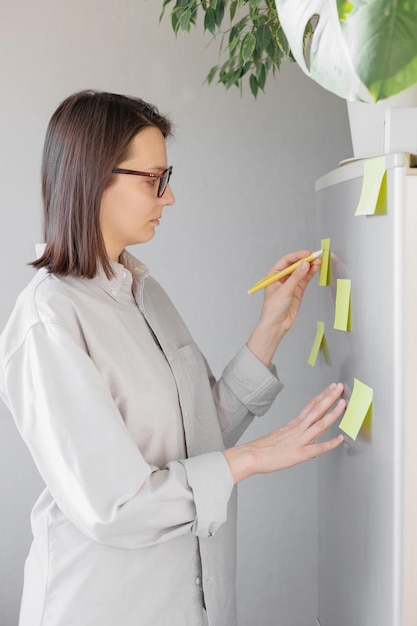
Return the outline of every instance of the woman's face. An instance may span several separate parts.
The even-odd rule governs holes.
[[[100,226],[109,259],[117,261],[121,252],[126,246],[149,241],[153,236],[162,214],[162,210],[164,206],[173,204],[175,200],[169,184],[161,198],[157,196],[159,179],[125,174],[115,174],[115,180],[103,193],[100,209]],[[155,127],[147,127],[138,133],[131,142],[127,158],[116,165],[120,168],[160,174],[167,168],[167,160],[165,140],[160,130]]]

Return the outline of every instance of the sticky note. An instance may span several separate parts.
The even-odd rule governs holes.
[[[319,351],[321,350],[325,359],[326,363],[330,364],[330,359],[325,336],[324,331],[324,322],[320,321],[317,321],[317,326],[316,333],[312,348],[307,362],[309,365],[314,366],[316,362]]]
[[[336,288],[335,316],[334,321],[334,328],[338,330],[347,331],[351,330],[351,279],[337,279]]]
[[[368,429],[371,420],[372,412],[373,389],[354,377],[354,385],[350,400],[344,415],[338,427],[355,441],[364,422],[368,423]]]
[[[322,239],[320,247],[323,251],[321,258],[321,263],[319,272],[318,283],[319,286],[330,286],[332,282],[331,270],[330,247],[330,239]]]
[[[361,194],[355,215],[377,215],[386,214],[387,210],[387,182],[385,156],[375,158],[364,161],[364,173]]]

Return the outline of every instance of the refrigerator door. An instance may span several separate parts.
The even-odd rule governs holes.
[[[405,384],[404,369],[414,373],[414,388],[417,384],[416,352],[417,348],[416,333],[406,336],[411,319],[407,281],[410,277],[409,263],[417,265],[412,242],[417,243],[416,219],[412,231],[407,222],[407,207],[417,214],[416,171],[409,168],[408,154],[386,156],[387,212],[382,215],[355,215],[362,188],[363,161],[347,164],[316,182],[318,239],[329,238],[331,254],[331,285],[320,287],[318,320],[323,321],[330,366],[320,354],[315,366],[320,368],[323,385],[340,380],[345,384],[345,397],[349,401],[355,378],[373,389],[372,412],[356,440],[349,438],[335,451],[319,459],[319,580],[318,617],[321,626],[410,626],[417,621],[403,621],[405,608],[404,565],[404,547],[405,459],[404,436],[407,420],[406,406],[408,389]],[[351,280],[350,331],[336,330],[334,325],[337,279]],[[417,483],[416,462],[407,471],[413,471]],[[413,270],[414,284],[417,277]]]

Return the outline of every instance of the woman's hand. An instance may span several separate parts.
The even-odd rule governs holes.
[[[305,289],[312,278],[320,267],[321,259],[319,258],[310,263],[304,262],[291,274],[274,283],[264,290],[264,301],[261,314],[261,318],[267,319],[271,325],[280,326],[281,332],[285,333],[290,329],[294,322],[300,306],[304,293]],[[300,251],[288,254],[281,258],[269,272],[271,274],[277,273],[286,267],[310,255],[311,251]]]
[[[328,441],[317,443],[317,439],[340,417],[345,408],[345,401],[339,397],[343,394],[343,385],[333,383],[320,394],[310,401],[297,417],[281,428],[275,430],[251,442],[233,447],[223,451],[231,471],[235,483],[255,474],[274,472],[297,464],[306,461],[335,448],[344,440],[342,434]],[[338,403],[329,411],[336,402]]]
[[[260,319],[246,345],[256,357],[268,367],[282,338],[291,327],[295,321],[306,287],[319,268],[321,262],[319,258],[310,263],[304,261],[294,272],[264,289],[264,299]],[[277,273],[288,266],[308,256],[312,252],[304,250],[287,254],[280,259],[270,270],[269,274]]]

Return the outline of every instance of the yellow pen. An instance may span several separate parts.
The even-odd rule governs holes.
[[[306,257],[290,265],[281,271],[277,273],[269,275],[254,284],[252,288],[247,291],[251,295],[264,288],[270,285],[284,277],[294,272],[301,263],[305,261],[307,262],[311,262],[315,259],[320,257],[323,253],[323,250],[319,250]]]

